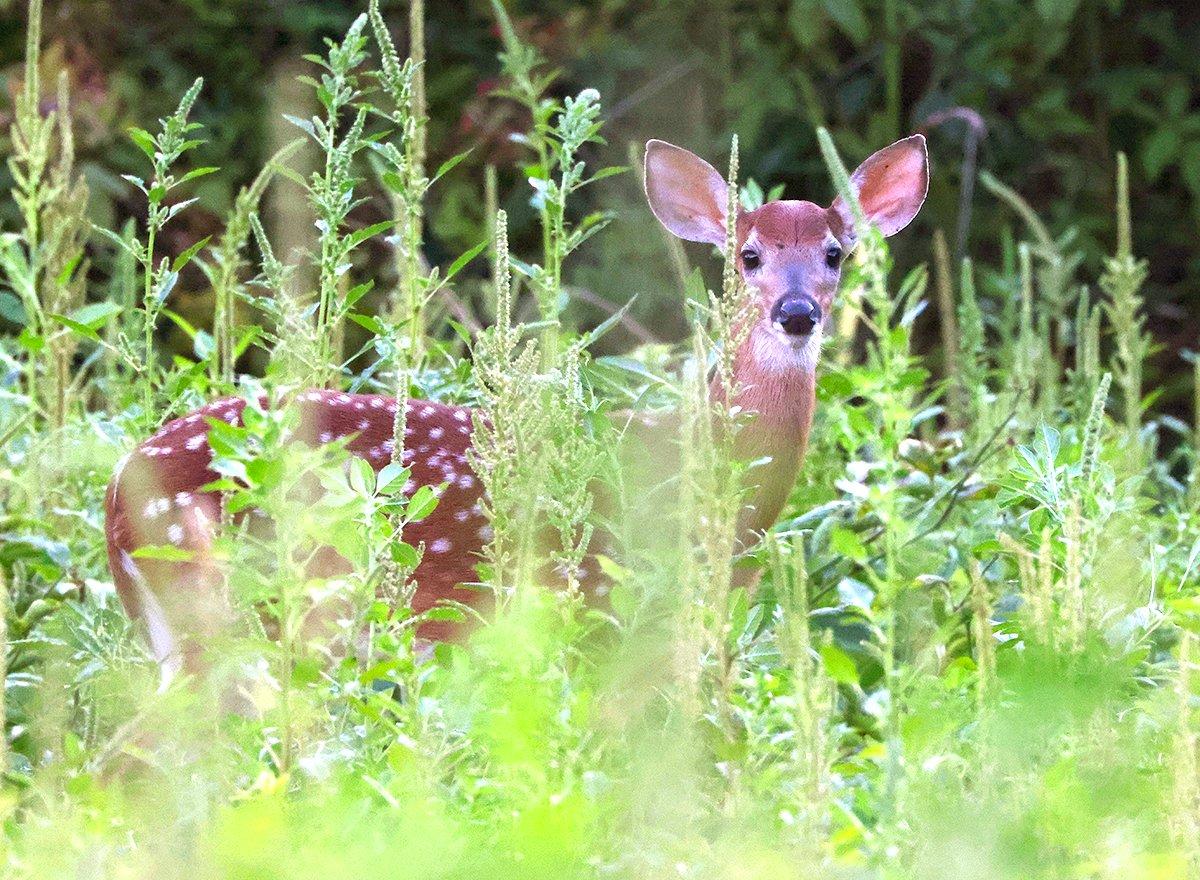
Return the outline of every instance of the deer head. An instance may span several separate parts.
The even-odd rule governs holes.
[[[850,208],[838,196],[828,208],[803,200],[776,200],[751,211],[740,210],[736,219],[738,272],[758,297],[759,315],[749,341],[760,362],[769,361],[777,369],[813,372],[819,350],[823,324],[839,287],[844,260],[857,243]],[[647,143],[645,162],[645,189],[652,212],[667,229],[679,238],[724,247],[726,240],[727,182],[710,164],[686,150],[657,139]],[[914,134],[871,155],[849,178],[867,219],[887,237],[901,230],[914,218],[925,198],[928,185],[928,163],[924,136]]]

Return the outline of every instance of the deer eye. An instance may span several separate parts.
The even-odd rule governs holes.
[[[741,252],[741,257],[744,268],[748,271],[756,269],[761,265],[759,254],[751,249],[746,249]]]
[[[825,255],[825,259],[828,267],[835,270],[840,264],[843,253],[841,247],[835,244],[831,244],[826,248]]]

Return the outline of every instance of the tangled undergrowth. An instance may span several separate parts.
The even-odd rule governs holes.
[[[684,345],[592,358],[588,347],[623,316],[582,334],[562,320],[562,291],[572,252],[616,217],[572,215],[571,194],[612,172],[584,164],[602,125],[595,91],[557,101],[537,52],[520,43],[497,2],[507,95],[529,111],[525,168],[544,231],[542,254],[526,259],[508,252],[503,211],[479,246],[443,268],[422,262],[423,199],[456,161],[425,169],[422,64],[400,59],[375,5],[311,64],[323,116],[292,121],[325,162],[299,185],[319,217],[313,290],[302,290],[258,218],[257,199],[287,166],[275,160],[239,198],[223,234],[168,260],[158,243],[202,174],[203,134],[188,118],[200,81],[156,129],[131,132],[148,165],[129,177],[147,199],[145,228],[93,229],[86,222],[86,185],[74,168],[66,89],[49,115],[39,110],[40,1],[32,0],[27,70],[9,158],[24,226],[0,239],[4,313],[23,328],[0,342],[0,575],[4,582],[3,867],[10,877],[775,878],[779,877],[1200,877],[1200,806],[1195,683],[1200,601],[1200,430],[1154,414],[1140,368],[1150,349],[1138,297],[1146,266],[1131,253],[1124,159],[1118,161],[1120,240],[1094,286],[1081,279],[1071,231],[1054,238],[1012,190],[986,179],[1025,232],[1001,243],[999,264],[952,264],[939,237],[931,269],[894,280],[881,238],[869,236],[854,254],[819,372],[819,408],[806,463],[780,522],[749,554],[733,556],[740,464],[729,459],[740,420],[712,397],[704,375],[727,369],[744,291],[730,268],[719,296],[681,265],[695,336]],[[210,648],[212,675],[166,681],[115,598],[103,551],[103,489],[119,457],[164,422],[219,394],[276,400],[312,384],[477,405],[472,466],[486,486],[493,532],[479,574],[498,599],[469,640],[421,653],[413,636],[422,618],[461,619],[465,609],[445,606],[415,617],[404,604],[422,548],[404,543],[404,529],[437,504],[432,486],[406,494],[402,450],[380,474],[334,450],[286,444],[289,409],[249,407],[243,428],[213,428],[227,498],[295,525],[263,539],[228,523],[219,543],[239,623]],[[646,510],[655,489],[624,478],[612,460],[609,411],[678,411],[683,455],[675,511]],[[604,608],[537,584],[548,563],[575,582],[593,537],[594,487],[601,482],[631,515],[604,523],[615,549],[599,560],[613,588]],[[211,331],[190,326],[166,306],[181,271],[194,262],[208,275],[219,309]],[[354,271],[354,252],[377,235],[393,247],[396,275],[378,290]],[[941,378],[914,347],[913,324],[932,298],[942,334]],[[305,553],[332,534],[354,570],[322,581],[303,568]],[[159,360],[153,330],[164,319],[180,324],[193,340],[193,357]],[[350,212],[368,197],[387,205],[388,221],[356,227]],[[314,473],[326,488],[319,504],[302,503],[293,489]],[[237,369],[251,347],[270,356],[259,379]],[[486,251],[495,266],[490,283],[464,270]],[[822,138],[833,180],[846,174],[829,137]],[[337,621],[313,628],[313,610],[335,604]],[[88,261],[102,251],[113,270],[100,282]],[[756,589],[739,588],[745,568],[763,573]],[[356,349],[345,330],[352,322],[370,333]],[[748,208],[763,192],[756,184],[739,190]],[[646,517],[670,534],[646,541]]]

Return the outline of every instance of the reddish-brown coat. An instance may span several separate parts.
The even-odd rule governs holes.
[[[199,489],[218,477],[209,467],[208,417],[239,425],[245,401],[227,397],[168,424],[132,452],[111,480],[106,501],[108,555],[118,594],[131,617],[147,618],[147,602],[158,602],[171,626],[199,635],[216,630],[225,618],[216,588],[219,581],[208,552],[213,529],[220,518],[220,495]],[[446,599],[471,603],[479,592],[459,587],[476,581],[475,567],[491,530],[480,506],[482,488],[467,459],[472,423],[469,408],[424,401],[410,401],[406,417],[408,438],[403,460],[413,471],[406,495],[420,485],[434,486],[441,499],[431,516],[406,528],[405,541],[425,545],[425,556],[414,574],[418,587],[412,605],[421,612]],[[313,444],[350,436],[347,449],[379,470],[391,460],[396,400],[378,395],[355,395],[313,390],[298,396],[295,402],[300,411],[298,438]],[[186,562],[131,558],[132,551],[147,545],[173,545],[192,552],[193,559]],[[431,639],[447,638],[452,630],[443,622],[426,623],[421,635]]]

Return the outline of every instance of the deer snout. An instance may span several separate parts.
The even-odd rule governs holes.
[[[822,315],[820,305],[809,295],[785,295],[776,301],[771,313],[772,324],[789,336],[808,336],[821,321]]]

